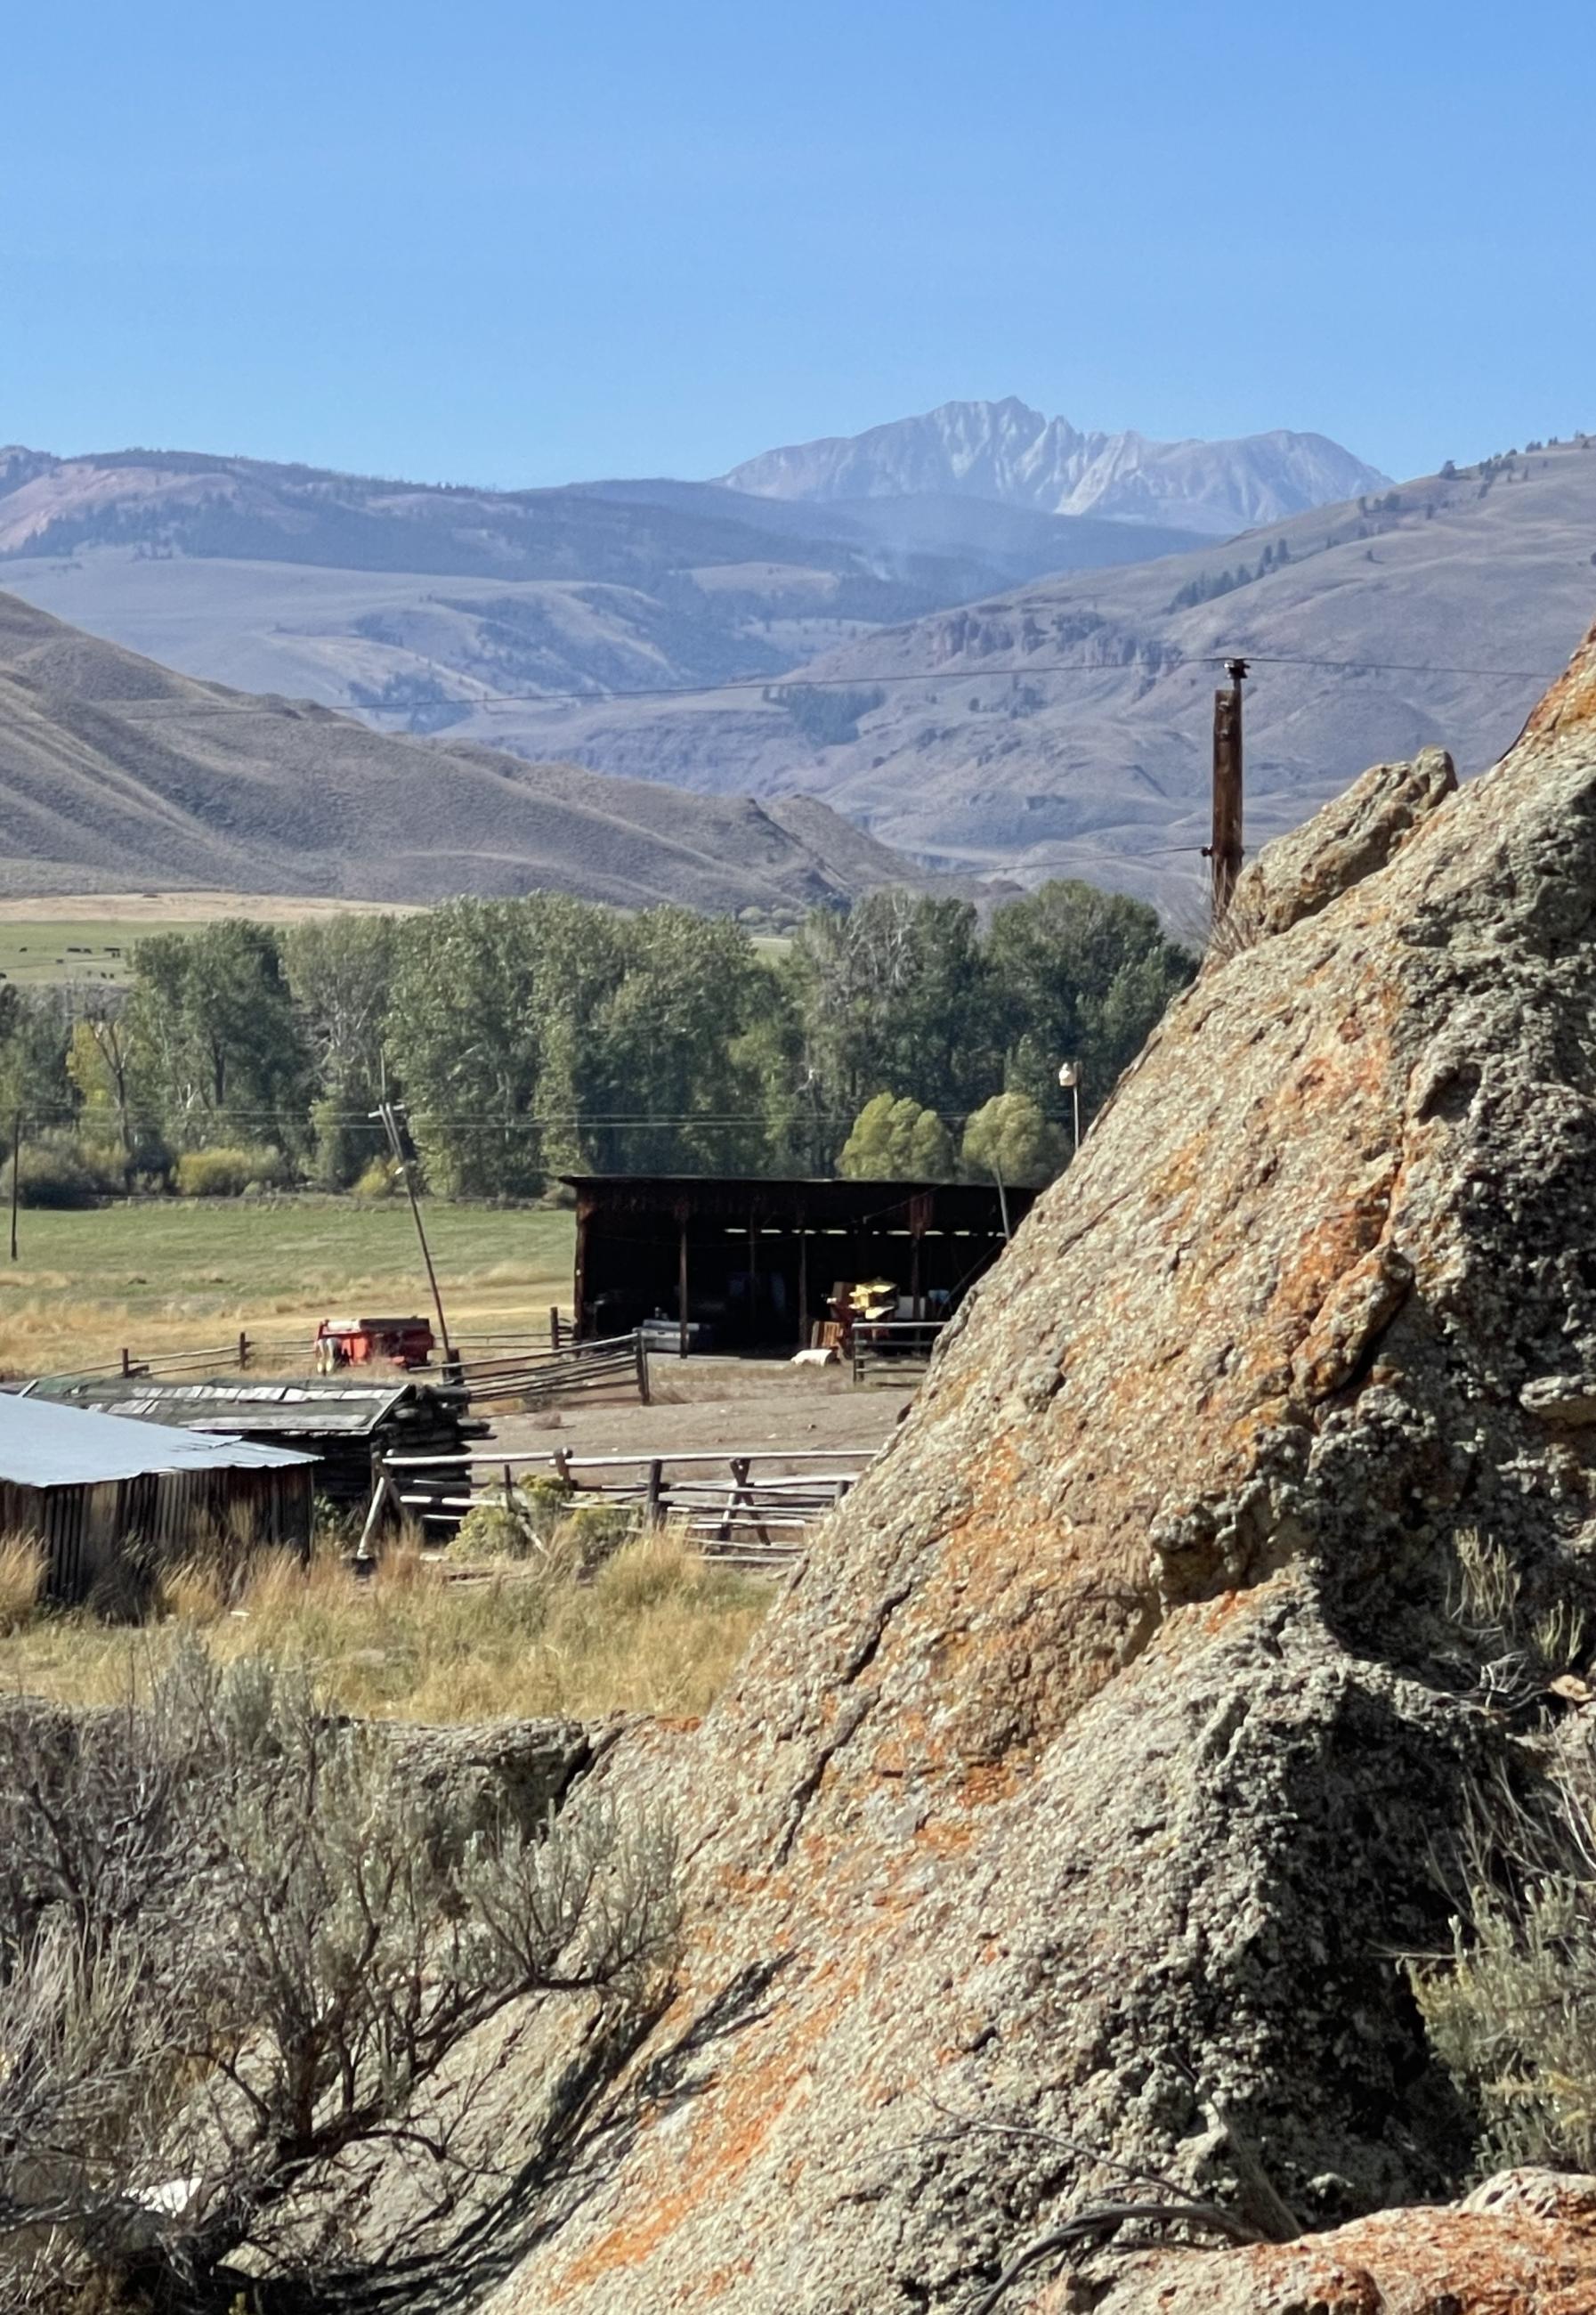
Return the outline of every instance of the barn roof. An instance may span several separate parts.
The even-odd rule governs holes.
[[[309,1456],[233,1437],[200,1434],[32,1397],[0,1394],[0,1482],[35,1488],[89,1485],[152,1475],[212,1469],[293,1466],[315,1460]]]

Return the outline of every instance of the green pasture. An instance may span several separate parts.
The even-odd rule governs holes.
[[[0,1247],[0,1368],[9,1373],[52,1371],[111,1361],[125,1344],[138,1353],[209,1348],[247,1331],[309,1344],[317,1318],[374,1305],[400,1313],[430,1309],[412,1222],[403,1199],[370,1204],[348,1197],[302,1193],[250,1200],[155,1199],[68,1212],[24,1210],[19,1218],[19,1262],[10,1265]],[[550,1304],[571,1305],[574,1232],[570,1213],[545,1209],[476,1206],[427,1200],[423,1211],[451,1326],[465,1331],[545,1322]]]

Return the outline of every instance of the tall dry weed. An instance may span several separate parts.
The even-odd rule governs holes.
[[[29,1624],[42,1595],[47,1574],[47,1558],[38,1539],[22,1533],[0,1537],[0,1634],[9,1634]]]

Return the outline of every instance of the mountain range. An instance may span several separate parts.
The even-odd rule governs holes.
[[[891,883],[920,881],[913,865],[815,802],[681,794],[656,784],[608,778],[563,764],[533,764],[471,746],[455,749],[381,733],[314,705],[251,696],[173,673],[0,594],[0,892],[74,893],[179,887],[410,901],[550,888],[631,907],[673,900],[718,912],[749,908],[774,918]]]
[[[1434,475],[1168,558],[1086,573],[1060,573],[876,632],[833,650],[766,690],[662,700],[553,703],[532,713],[518,743],[614,770],[713,787],[734,764],[740,785],[760,794],[812,793],[916,857],[971,874],[1001,871],[1028,883],[1069,874],[1197,910],[1207,826],[1213,691],[1226,657],[1246,654],[1248,846],[1296,824],[1370,763],[1442,744],[1467,774],[1495,760],[1596,613],[1596,438],[1580,437]]]
[[[1179,528],[1011,503],[971,488],[1057,490],[1064,430],[1017,404],[965,405],[959,425],[914,421],[811,454],[771,453],[797,497],[654,478],[516,494],[378,481],[186,453],[0,454],[0,578],[36,605],[206,680],[351,709],[385,733],[439,738],[460,762],[484,754],[666,785],[663,828],[687,809],[670,793],[831,804],[893,854],[962,876],[1080,874],[1175,904],[1201,887],[1213,685],[1225,655],[1247,654],[1248,843],[1294,824],[1368,763],[1437,741],[1468,771],[1499,754],[1596,605],[1596,458],[1581,436],[1302,510],[1225,542],[1203,534],[1228,466],[1199,463]],[[519,838],[502,873],[462,838],[442,876],[525,876],[535,846]],[[1285,489],[1258,452],[1247,487]],[[1315,489],[1312,465],[1292,468],[1294,489]],[[875,495],[823,496],[836,481]]]
[[[832,438],[767,451],[733,468],[722,480],[738,492],[785,500],[826,502],[927,494],[966,495],[1054,516],[1095,517],[1130,523],[1179,526],[1219,537],[1387,487],[1390,479],[1321,434],[1278,430],[1233,440],[1157,442],[1137,432],[1085,433],[1012,397],[998,402],[960,401],[847,438]]]
[[[1317,438],[1272,436],[1241,444],[1154,446],[1136,437],[1082,437],[1013,403],[956,405],[824,450],[855,455],[856,494],[834,459],[810,490],[797,471],[810,452],[772,451],[751,487],[653,478],[516,492],[400,482],[195,452],[128,450],[72,457],[17,447],[0,451],[0,565],[16,592],[70,620],[202,678],[311,698],[421,732],[444,731],[540,754],[517,712],[525,693],[600,695],[774,678],[873,631],[1063,571],[1104,568],[1176,552],[1281,500],[1338,494],[1374,471]]]

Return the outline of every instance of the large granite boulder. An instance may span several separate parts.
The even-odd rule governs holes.
[[[727,1695],[696,1735],[634,1752],[624,1739],[579,1790],[667,1798],[682,1827],[688,1938],[676,1999],[538,2182],[519,2264],[485,2296],[499,2315],[653,2315],[723,2306],[741,2315],[895,2315],[980,2307],[1017,2253],[1091,2203],[1142,2196],[1153,2173],[1267,2241],[1462,2189],[1474,2127],[1428,2052],[1399,1957],[1442,1938],[1448,1902],[1437,1872],[1478,1778],[1514,1739],[1482,1704],[1456,1591],[1460,1532],[1484,1535],[1512,1559],[1527,1608],[1596,1601],[1596,651],[1589,643],[1499,767],[1459,792],[1442,757],[1383,768],[1252,873],[1234,926],[953,1330],[893,1446],[818,1539]],[[1334,2300],[1246,2282],[1308,2251],[1113,2252],[1067,2246],[1005,2286],[1003,2308],[1386,2308],[1378,2280]],[[1529,2276],[1514,2309],[1567,2307]],[[1452,2315],[1499,2303],[1458,2285]]]

